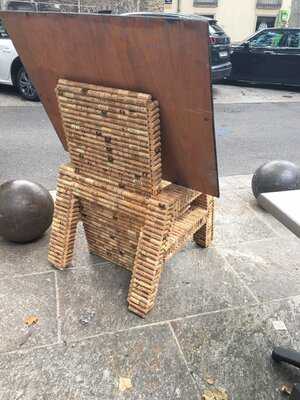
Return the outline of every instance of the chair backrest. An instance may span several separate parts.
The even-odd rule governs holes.
[[[157,101],[153,101],[151,95],[147,94],[81,83],[60,79],[56,88],[57,98],[67,140],[69,153],[76,172],[81,175],[90,178],[134,192],[151,195],[159,192],[161,180],[161,143],[159,106]]]

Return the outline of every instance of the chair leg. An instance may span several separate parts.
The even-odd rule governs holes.
[[[48,254],[48,259],[55,267],[60,269],[64,268],[71,263],[72,259],[77,226],[80,217],[79,206],[79,201],[63,183],[63,178],[60,174],[57,187],[57,194],[55,204],[55,208],[50,239]]]
[[[148,211],[144,226],[141,232],[137,248],[137,253],[135,259],[128,296],[129,310],[144,318],[149,311],[153,308],[155,301],[158,289],[160,277],[164,261],[164,255],[168,237],[174,218],[174,210],[172,206],[166,205],[162,209],[162,204],[158,204],[158,202],[150,200]]]
[[[206,222],[194,235],[194,241],[200,246],[205,248],[210,246],[213,239],[214,223],[214,197],[207,195],[203,194],[196,200],[200,207],[207,210],[207,217]]]

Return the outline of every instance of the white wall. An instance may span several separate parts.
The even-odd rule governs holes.
[[[233,41],[239,41],[244,39],[248,36],[254,31],[256,23],[256,17],[255,13],[256,9],[256,0],[244,0],[240,1],[232,0],[219,0],[219,6],[217,10],[216,17],[221,25],[224,29],[226,33],[230,36]]]
[[[193,0],[173,0],[172,5],[165,5],[165,12],[177,12],[178,1],[180,5],[180,11],[184,13],[195,13],[207,15],[213,15],[218,21],[225,31],[231,38],[232,42],[243,40],[250,35],[255,32],[257,16],[276,16],[279,10],[272,10],[256,9],[256,0],[219,0],[218,7],[193,7]],[[283,0],[282,8],[290,9],[292,0]]]

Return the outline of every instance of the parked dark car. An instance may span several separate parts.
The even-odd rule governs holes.
[[[300,85],[300,29],[285,28],[280,29],[274,28],[269,28],[261,31],[255,34],[240,44],[232,45],[231,50],[232,73],[230,79],[234,81],[243,81],[255,83],[292,85],[291,86]]]
[[[215,82],[220,81],[229,76],[231,72],[230,51],[230,39],[225,33],[222,28],[218,25],[216,20],[208,18],[202,16],[178,13],[162,13],[140,12],[135,13],[127,13],[121,15],[130,16],[138,16],[161,17],[172,19],[189,19],[204,20],[208,22],[209,26],[209,31],[208,38],[210,50],[210,57],[212,77],[212,81]]]

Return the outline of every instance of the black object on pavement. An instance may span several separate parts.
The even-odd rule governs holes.
[[[255,172],[252,179],[252,189],[253,193],[256,198],[262,193],[274,192],[290,190],[295,190],[300,189],[300,168],[293,163],[288,161],[280,160],[276,160],[274,161],[268,162],[259,167]]]
[[[289,398],[289,400],[300,400],[300,384],[295,384],[292,392]]]
[[[294,366],[298,368],[300,368],[300,353],[294,350],[288,349],[286,349],[282,347],[276,347],[273,349],[272,356],[273,360],[277,362],[284,362]],[[289,398],[291,400],[300,400],[300,384],[295,384],[293,388],[292,392]]]
[[[40,237],[48,229],[51,224],[54,210],[54,204],[51,196],[47,189],[40,185],[26,180],[16,180],[3,183],[0,187],[0,235],[7,240],[20,243],[25,243],[30,242]]]
[[[273,349],[272,356],[273,360],[279,362],[285,362],[296,367],[300,368],[300,353],[294,350],[287,349],[282,347],[276,347]]]

